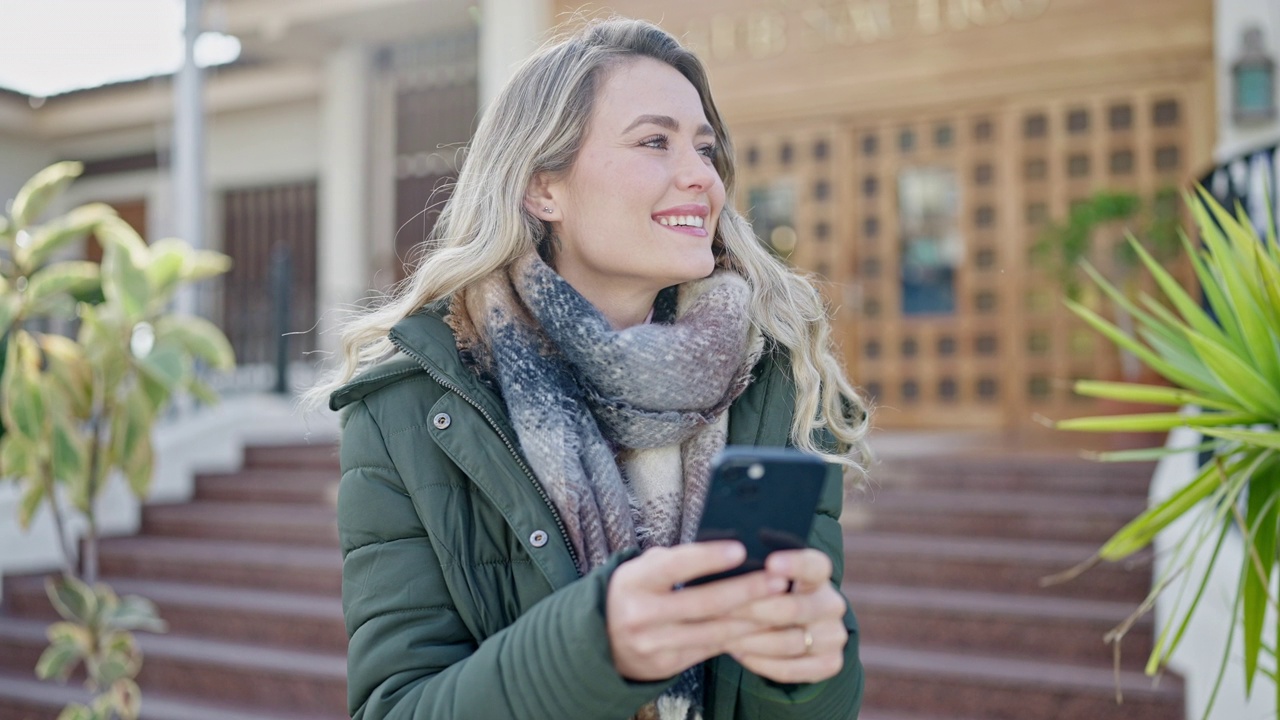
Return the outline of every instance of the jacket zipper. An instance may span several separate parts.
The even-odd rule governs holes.
[[[427,374],[441,386],[457,395],[467,403],[477,410],[503,442],[511,455],[538,493],[551,513],[574,565],[576,573],[581,577],[578,555],[568,540],[567,530],[557,510],[544,489],[531,470],[520,456],[514,445],[502,430],[494,418],[476,401],[469,396],[460,388],[437,372],[422,355],[404,345],[400,339],[393,336],[390,341],[402,352],[417,361]]]

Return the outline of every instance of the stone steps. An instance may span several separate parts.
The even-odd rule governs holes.
[[[336,533],[337,454],[333,446],[248,449],[242,472],[198,477],[193,502],[144,508],[140,535],[106,539],[100,542],[100,572],[119,594],[139,594],[154,601],[170,628],[166,635],[137,634],[145,659],[139,682],[144,691],[144,719],[151,720],[328,720],[346,717],[346,637],[341,610],[341,560]],[[40,577],[8,578],[0,622],[0,720],[53,719],[62,705],[85,697],[80,687],[61,687],[34,680],[34,664],[46,645],[45,627],[54,617]]]
[[[142,518],[142,531],[146,536],[157,537],[225,539],[332,548],[337,549],[336,509],[330,507],[303,504],[202,501],[190,503],[144,507]]]
[[[861,647],[866,676],[865,704],[869,707],[901,712],[993,720],[1067,719],[1076,720],[1176,720],[1182,717],[1182,684],[1174,677],[1164,677],[1158,685],[1144,675],[1125,670],[1117,674],[1105,668],[1076,666],[1060,662],[977,655],[969,652],[939,652],[866,644]],[[1117,680],[1124,701],[1117,704]]]

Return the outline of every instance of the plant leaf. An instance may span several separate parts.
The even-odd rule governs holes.
[[[1273,384],[1260,375],[1251,363],[1201,335],[1191,334],[1187,336],[1195,347],[1206,367],[1215,377],[1223,388],[1247,410],[1271,418],[1280,417],[1280,395]]]
[[[100,287],[102,280],[99,266],[95,263],[86,261],[66,261],[50,265],[37,271],[31,276],[26,294],[29,303],[37,307],[48,304],[55,297],[66,294],[76,295],[94,291]]]
[[[1058,429],[1074,431],[1101,432],[1130,431],[1134,432],[1157,431],[1165,431],[1184,426],[1201,428],[1205,427],[1254,424],[1263,420],[1259,415],[1248,413],[1202,413],[1198,415],[1186,415],[1178,413],[1147,413],[1141,414],[1084,417],[1058,421],[1055,425]]]
[[[1073,389],[1077,394],[1092,397],[1161,405],[1180,406],[1190,404],[1218,410],[1239,410],[1237,406],[1192,393],[1182,388],[1134,383],[1082,380],[1075,383]]]
[[[57,720],[101,720],[89,707],[74,703],[64,708],[57,717]]]
[[[0,397],[7,398],[0,406],[5,427],[33,441],[43,441],[45,423],[47,418],[45,396],[39,373],[40,352],[30,334],[23,330],[9,335],[4,375],[0,382]]]
[[[122,598],[119,604],[105,621],[105,625],[114,629],[131,631],[140,630],[156,633],[163,633],[167,631],[167,625],[159,616],[156,606],[148,599],[135,595],[127,595]]]
[[[23,530],[29,529],[32,521],[42,502],[45,498],[44,484],[39,476],[33,476],[27,478],[23,493],[20,499],[18,518],[20,526]]]
[[[141,690],[136,681],[131,678],[121,678],[111,685],[110,692],[112,703],[117,713],[121,716],[121,720],[135,720],[139,717],[142,699]]]
[[[1198,453],[1214,449],[1216,442],[1206,442],[1195,446],[1170,448],[1166,446],[1129,450],[1100,452],[1089,456],[1092,460],[1102,462],[1132,462],[1158,460],[1167,456],[1191,452]]]
[[[1260,466],[1251,478],[1246,503],[1246,521],[1250,534],[1246,539],[1245,557],[1243,563],[1243,630],[1246,694],[1250,694],[1257,669],[1257,661],[1262,642],[1263,625],[1268,605],[1270,580],[1276,557],[1277,524],[1280,519],[1280,474],[1274,461]],[[1262,560],[1255,564],[1253,552]]]
[[[56,679],[60,683],[65,683],[79,663],[81,656],[76,647],[62,643],[55,643],[44,650],[38,660],[35,670],[36,676],[42,680]]]
[[[1151,368],[1166,378],[1182,386],[1203,392],[1213,392],[1216,388],[1206,383],[1200,378],[1164,361],[1148,348],[1122,331],[1114,325],[1082,305],[1069,300],[1065,303],[1075,313],[1115,344],[1131,352]]]
[[[1273,431],[1232,430],[1212,428],[1207,428],[1200,430],[1203,434],[1241,443],[1247,446],[1269,449],[1280,450],[1280,432]]]
[[[182,347],[193,356],[204,361],[216,370],[229,370],[234,368],[235,364],[234,350],[225,335],[216,325],[201,317],[182,315],[170,315],[158,319],[156,323],[157,338],[170,338]]]
[[[25,183],[13,200],[11,215],[16,230],[24,229],[36,220],[51,200],[61,193],[65,187],[83,173],[83,163],[66,161],[53,164],[43,169]]]
[[[233,262],[229,256],[219,252],[206,250],[195,250],[187,257],[183,270],[183,279],[192,282],[220,275],[230,270]]]
[[[112,207],[103,203],[93,203],[75,208],[66,214],[52,220],[33,230],[29,244],[24,248],[18,248],[15,252],[15,260],[19,266],[29,269],[38,268],[60,249],[85,237],[105,218],[115,216],[116,212]]]
[[[63,575],[57,579],[51,578],[46,579],[46,592],[59,615],[65,619],[74,623],[90,625],[95,621],[98,610],[98,598],[91,588],[85,583],[70,575]]]
[[[135,322],[143,318],[151,294],[149,282],[145,269],[149,263],[147,248],[137,232],[122,219],[115,218],[102,222],[99,226],[98,234],[104,246],[104,257],[102,267],[103,292],[108,302],[116,303],[123,309],[125,318]]]

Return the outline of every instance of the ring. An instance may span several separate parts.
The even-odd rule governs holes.
[[[807,655],[811,653],[813,645],[813,638],[809,629],[804,627],[804,654]]]

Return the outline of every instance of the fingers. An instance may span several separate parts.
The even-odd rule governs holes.
[[[777,658],[749,655],[736,658],[747,670],[778,683],[812,683],[828,679],[839,673],[843,666],[844,658],[843,653],[828,653],[824,654],[812,654],[797,658]]]
[[[675,586],[703,576],[736,568],[745,560],[746,552],[743,544],[733,541],[693,543],[671,547],[652,548],[622,566],[633,566],[637,580],[635,587],[657,592],[668,592]]]
[[[732,615],[737,618],[750,620],[777,628],[817,624],[825,621],[842,619],[847,605],[844,598],[832,585],[826,584],[814,592],[804,593],[797,591],[792,593],[765,597],[732,610]]]
[[[823,655],[834,652],[842,654],[848,639],[848,633],[842,621],[835,620],[816,623],[811,625],[772,629],[761,632],[739,635],[731,639],[726,646],[729,653],[735,656],[756,656],[778,658],[797,658],[809,655]],[[806,630],[811,643],[806,644]]]
[[[777,551],[767,557],[765,565],[766,572],[790,579],[794,581],[794,591],[800,593],[810,593],[830,583],[833,567],[830,558],[823,552],[813,549],[803,549],[801,550]]]

